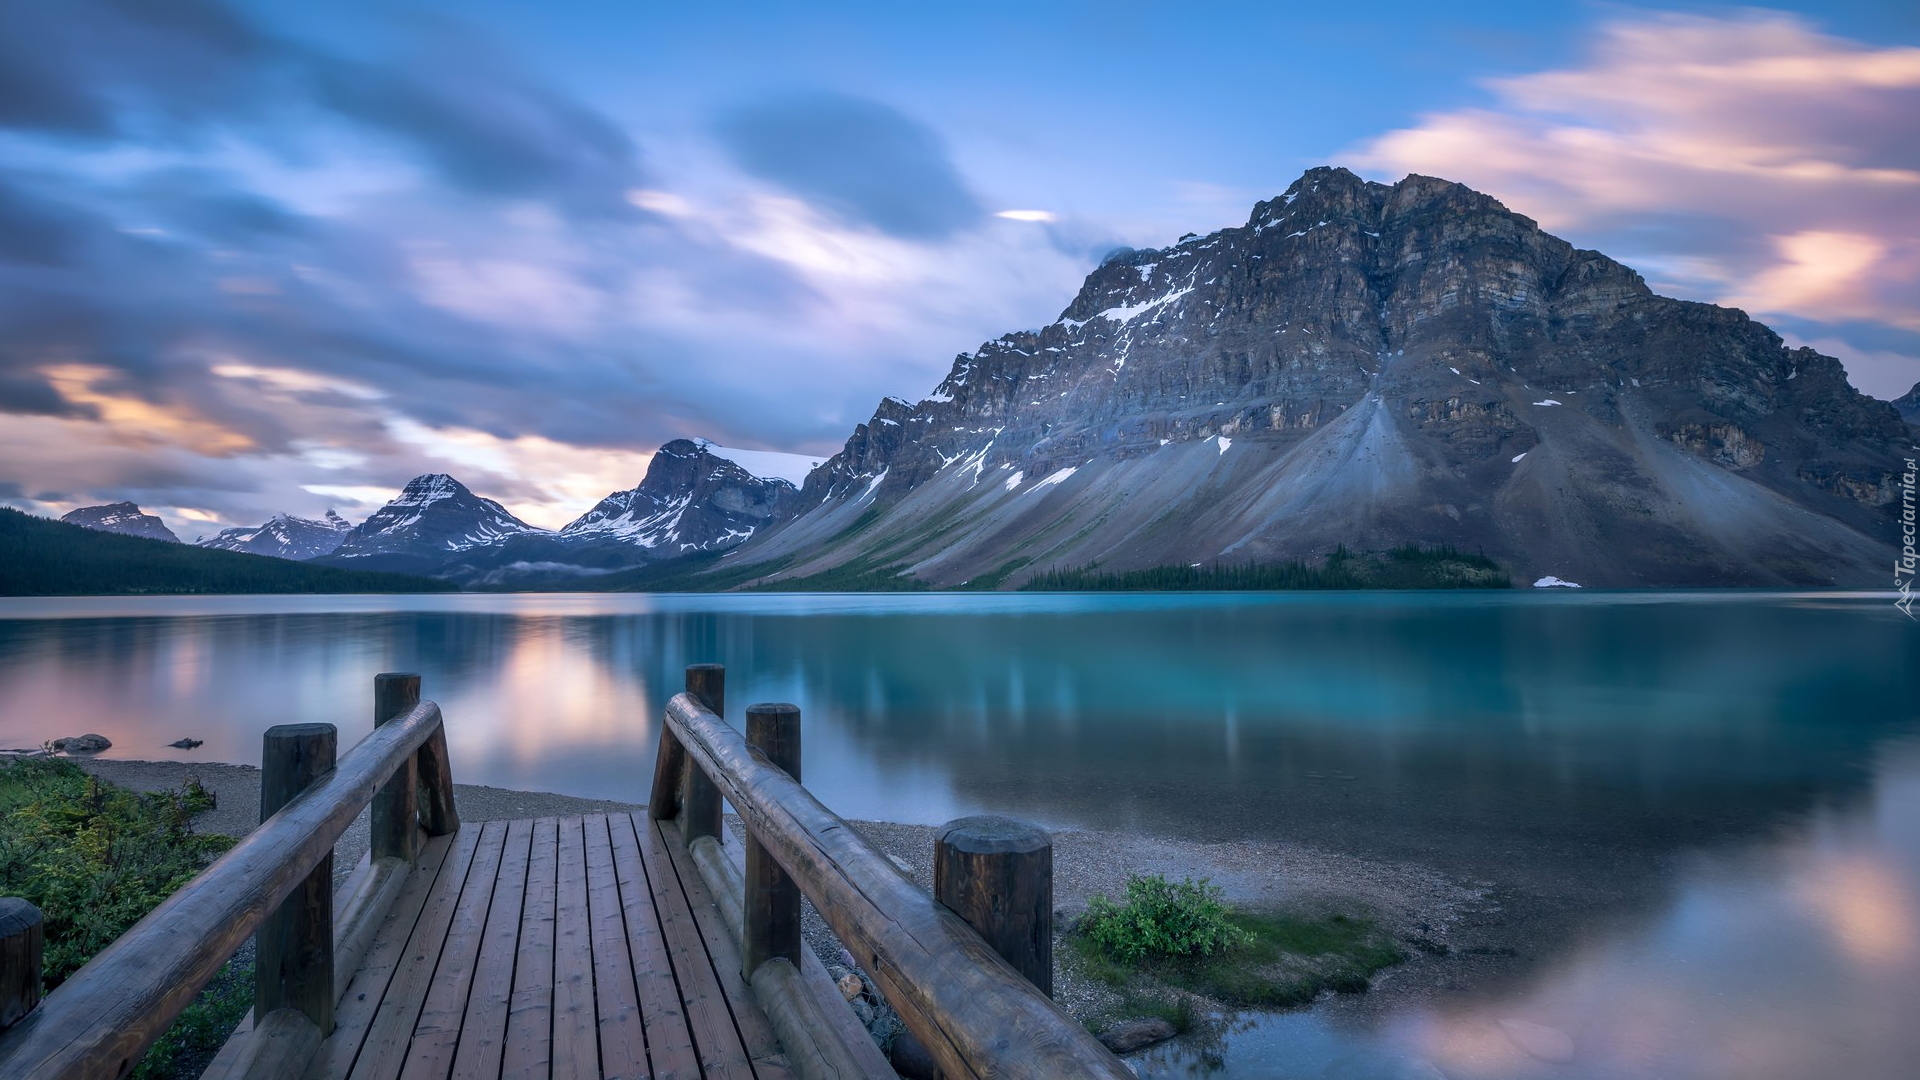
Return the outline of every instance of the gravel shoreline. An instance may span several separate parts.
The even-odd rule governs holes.
[[[1410,961],[1377,976],[1372,993],[1320,1002],[1315,1007],[1362,1015],[1499,981],[1517,965],[1520,954],[1500,910],[1514,895],[1484,882],[1463,881],[1418,863],[1355,856],[1285,841],[1197,842],[1112,831],[1054,830],[1055,908],[1063,925],[1079,914],[1093,895],[1120,896],[1130,875],[1156,873],[1172,878],[1205,877],[1222,887],[1229,902],[1245,907],[1366,914],[1409,945]],[[217,806],[196,818],[195,827],[204,832],[243,836],[258,822],[259,774],[257,767],[231,764],[111,760],[71,758],[92,775],[138,791],[172,790],[193,776],[215,795]],[[459,784],[455,796],[464,822],[637,810],[640,804]],[[935,826],[854,820],[853,826],[924,888],[930,889]],[[1109,1015],[1116,999],[1110,990],[1057,969],[1055,997],[1078,1019]],[[367,814],[363,812],[336,848],[336,877],[343,879],[368,848]],[[841,947],[809,905],[805,913],[806,938],[825,963],[837,963]]]

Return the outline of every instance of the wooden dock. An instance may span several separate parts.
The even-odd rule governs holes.
[[[248,939],[254,943],[254,1009],[202,1077],[209,1080],[898,1080],[844,995],[881,993],[906,1030],[893,1035],[894,1058],[954,1080],[1130,1080],[1132,1073],[1051,999],[1051,843],[1041,829],[992,817],[950,821],[934,848],[936,894],[921,889],[801,785],[801,710],[787,703],[750,705],[744,733],[723,721],[724,669],[695,664],[663,715],[651,795],[646,812],[461,824],[442,714],[411,673],[376,675],[373,732],[340,758],[333,724],[278,725],[263,732],[261,825],[41,999],[41,912],[20,900],[0,898],[0,1075],[10,1080],[121,1080]],[[853,957],[863,979],[843,990],[800,937],[803,896]],[[370,808],[370,852],[336,893],[333,847],[362,811]],[[728,838],[721,801],[738,811],[744,843]]]
[[[446,1080],[637,1080],[654,1077],[784,1080],[792,1076],[770,1026],[740,975],[740,958],[699,875],[671,853],[679,845],[644,813],[481,823],[431,842],[376,933],[364,961],[346,982],[333,1031],[306,1071],[311,1080]]]

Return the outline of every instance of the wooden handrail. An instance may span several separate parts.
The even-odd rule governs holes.
[[[861,836],[700,702],[684,692],[667,703],[665,723],[692,767],[712,781],[740,815],[748,831],[799,886],[830,927],[880,985],[887,998],[948,1077],[1131,1079],[1133,1073],[1082,1027],[997,954],[965,921],[908,880]]]
[[[0,1075],[10,1080],[121,1080],[230,957],[331,852],[336,842],[389,777],[423,750],[446,754],[439,706],[424,701],[403,716],[379,726],[344,759],[80,969],[0,1039]],[[420,770],[448,789],[431,797],[447,809],[427,825],[430,833],[457,828],[445,760]]]

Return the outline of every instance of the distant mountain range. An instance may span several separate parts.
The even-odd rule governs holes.
[[[1419,552],[1463,552],[1454,578],[1615,586],[1885,585],[1892,559],[1899,468],[1920,430],[1920,385],[1892,405],[1855,392],[1836,359],[1784,342],[1739,311],[1656,296],[1629,267],[1551,236],[1488,196],[1421,175],[1383,186],[1338,169],[1313,169],[1237,227],[1107,258],[1053,324],[1004,336],[956,358],[948,376],[920,402],[888,397],[829,460],[675,440],[660,448],[637,487],[612,494],[558,532],[535,528],[443,473],[420,476],[361,525],[278,516],[259,528],[227,530],[202,545],[439,577],[475,588],[1014,587],[1027,582],[1243,579],[1249,567],[1351,568],[1432,562]],[[159,519],[126,502],[67,515],[91,527],[174,539]]]
[[[256,527],[227,529],[212,537],[202,537],[196,541],[197,546],[298,560],[309,559],[332,553],[339,547],[353,526],[330,508],[321,520],[300,518],[283,513]]]
[[[454,588],[450,583],[425,578],[333,568],[250,554],[205,548],[164,538],[134,536],[35,517],[0,507],[0,595],[230,594],[239,593],[376,593],[442,591]]]

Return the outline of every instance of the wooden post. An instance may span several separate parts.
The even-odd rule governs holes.
[[[935,899],[960,916],[1005,960],[1050,998],[1052,991],[1052,855],[1050,835],[1038,827],[1015,819],[997,816],[973,816],[946,823],[936,839],[934,866]]]
[[[670,820],[680,815],[683,808],[688,778],[688,766],[684,748],[669,726],[662,722],[656,760],[656,768],[648,804],[649,818],[656,820]],[[691,665],[686,670],[686,688],[719,716],[724,696],[724,667],[720,665]]]
[[[43,948],[43,913],[34,905],[21,897],[0,897],[0,1031],[11,1027],[35,1008],[41,997]]]
[[[417,858],[416,841],[419,819],[417,798],[419,777],[417,756],[410,757],[381,788],[371,805],[371,851],[373,860],[395,856],[412,863]],[[382,673],[375,676],[374,722],[376,727],[409,713],[421,700],[421,676],[410,673]]]
[[[745,845],[745,887],[742,954],[743,974],[750,982],[761,963],[782,957],[797,966],[801,963],[801,894],[797,885],[749,830]],[[746,745],[763,755],[769,764],[786,772],[796,783],[801,777],[801,713],[796,705],[781,703],[751,705],[747,710]]]
[[[437,723],[415,757],[421,794],[420,823],[427,835],[436,837],[456,833],[462,825],[457,810],[444,723]]]
[[[275,911],[266,917],[256,934],[256,985],[253,1016],[263,1018],[281,1008],[295,1008],[312,1020],[323,1038],[332,1032],[334,1005],[332,878],[333,856],[330,851]],[[261,786],[261,820],[266,821],[322,776],[332,771],[336,765],[337,729],[331,724],[299,724],[271,727],[264,735]]]
[[[703,836],[722,837],[722,820],[723,800],[716,785],[700,768],[689,760],[684,766],[682,825],[683,834],[688,843]],[[686,693],[718,716],[724,717],[724,666],[716,664],[697,664],[686,667]]]

